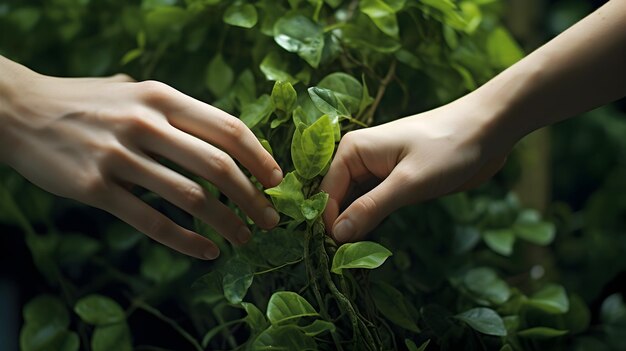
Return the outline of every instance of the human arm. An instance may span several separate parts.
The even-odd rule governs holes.
[[[180,226],[143,202],[128,190],[134,186],[146,188],[210,225],[233,244],[241,244],[250,239],[250,231],[239,217],[197,183],[158,162],[163,158],[214,184],[261,227],[270,228],[277,224],[279,216],[265,197],[240,170],[231,156],[238,160],[266,187],[276,186],[282,180],[282,171],[270,155],[240,120],[216,108],[189,97],[162,83],[150,81],[137,83],[122,75],[106,78],[58,78],[41,75],[0,56],[0,162],[7,164],[33,183],[57,195],[74,199],[108,211],[154,239],[179,251],[198,258],[209,259],[216,258],[220,251],[210,240]]]
[[[399,207],[474,187],[491,177],[504,163],[506,156],[517,141],[532,131],[617,99],[626,95],[626,0],[612,0],[598,10],[473,92],[451,103],[431,111],[397,120],[383,125],[351,132],[344,136],[329,170],[322,183],[321,189],[328,192],[330,198],[324,217],[325,225],[338,241],[357,241]],[[347,195],[355,184],[368,184],[373,181],[379,184],[349,204],[345,204]],[[341,205],[349,206],[340,214]]]

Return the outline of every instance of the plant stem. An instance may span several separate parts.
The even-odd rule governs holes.
[[[184,329],[175,321],[164,315],[157,309],[140,300],[135,300],[132,304],[138,308],[143,310],[151,314],[159,319],[164,322],[168,324],[175,330],[184,338],[192,344],[197,351],[203,351],[202,347],[195,338]]]
[[[367,113],[363,116],[367,119],[365,119],[365,123],[369,126],[371,126],[373,122],[375,112],[377,109],[383,97],[387,87],[394,77],[395,76],[396,62],[394,59],[391,63],[386,75],[381,82],[381,84],[379,85],[375,99]]]

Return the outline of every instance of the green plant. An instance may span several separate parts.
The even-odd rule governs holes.
[[[18,34],[1,40],[2,53],[42,70],[55,71],[39,56],[61,52],[68,65],[60,71],[72,75],[99,75],[122,67],[137,77],[163,80],[240,117],[288,172],[280,186],[265,190],[283,217],[278,228],[267,233],[253,226],[253,240],[243,247],[233,248],[200,221],[193,221],[196,230],[219,244],[223,256],[215,263],[194,262],[154,243],[116,221],[104,220],[102,242],[89,235],[59,231],[52,205],[55,200],[8,172],[0,189],[1,219],[23,227],[35,264],[60,296],[40,295],[25,306],[21,342],[23,350],[76,350],[82,345],[95,351],[132,349],[133,317],[139,310],[165,323],[181,337],[179,349],[314,350],[448,349],[481,350],[525,350],[566,349],[575,336],[588,330],[590,312],[579,297],[541,279],[541,271],[529,270],[522,257],[531,245],[550,245],[557,228],[532,209],[525,209],[498,183],[470,194],[460,194],[400,211],[375,231],[372,242],[338,245],[326,235],[320,218],[328,197],[317,189],[342,133],[442,104],[476,87],[520,58],[523,54],[499,20],[502,4],[497,0],[236,1],[202,0],[91,1],[53,0],[40,7],[34,2],[7,5],[0,28]],[[159,306],[176,303],[175,315],[164,315]],[[190,218],[165,207],[169,214],[190,225]],[[606,318],[618,325],[623,322],[623,313]],[[198,182],[219,197],[216,188],[198,178]],[[26,33],[38,39],[19,47]],[[624,310],[623,302],[614,298],[609,302]]]

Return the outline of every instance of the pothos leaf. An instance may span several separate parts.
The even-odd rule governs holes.
[[[286,174],[281,183],[276,187],[264,190],[266,194],[270,195],[275,208],[280,212],[287,215],[297,221],[305,220],[300,207],[304,200],[304,196],[302,192],[302,184],[298,179],[294,171]]]
[[[272,325],[285,324],[291,324],[295,323],[300,319],[304,317],[318,316],[319,315],[306,299],[294,292],[286,291],[280,291],[273,294],[268,302],[267,313],[267,317]]]
[[[378,243],[363,241],[362,242],[352,243],[346,243],[339,247],[333,259],[331,270],[333,273],[342,274],[342,269],[358,268],[373,269],[382,265],[388,257],[392,255],[390,251]]]

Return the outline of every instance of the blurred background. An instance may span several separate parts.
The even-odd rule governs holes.
[[[545,274],[562,283],[568,290],[581,296],[590,306],[592,324],[597,320],[601,302],[608,296],[617,292],[626,293],[626,200],[626,99],[597,109],[578,117],[532,134],[518,146],[519,151],[499,176],[515,179],[514,190],[525,206],[537,208],[557,223],[558,233],[555,241],[549,248],[533,250],[528,260],[537,263]],[[69,74],[77,76],[106,75],[123,70],[119,64],[106,59],[111,56],[102,52],[111,47],[90,43],[93,47],[80,47],[81,52],[90,52],[88,56],[79,57],[55,48],[56,41],[39,38],[30,42],[15,43],[8,28],[13,28],[16,22],[25,33],[36,27],[41,15],[25,9],[18,13],[11,10],[17,2],[0,0],[0,53],[43,73],[50,74]],[[20,312],[24,303],[37,294],[50,289],[35,267],[20,229],[2,220],[6,214],[0,212],[0,350],[16,350],[21,319]],[[508,0],[506,23],[528,53],[541,45],[604,3],[606,1],[586,0]],[[60,200],[55,206],[65,207],[64,216],[56,219],[58,227],[68,231],[96,227],[99,220],[99,213],[77,207],[70,201]],[[32,189],[19,200],[35,219],[40,206],[50,206]],[[52,5],[48,16],[68,17],[67,26],[58,29],[70,37],[81,28],[74,27],[72,19],[81,14],[55,12]],[[45,3],[66,2],[88,2],[89,0],[43,1]],[[132,47],[133,43],[115,43]],[[105,32],[100,38],[108,38]]]

